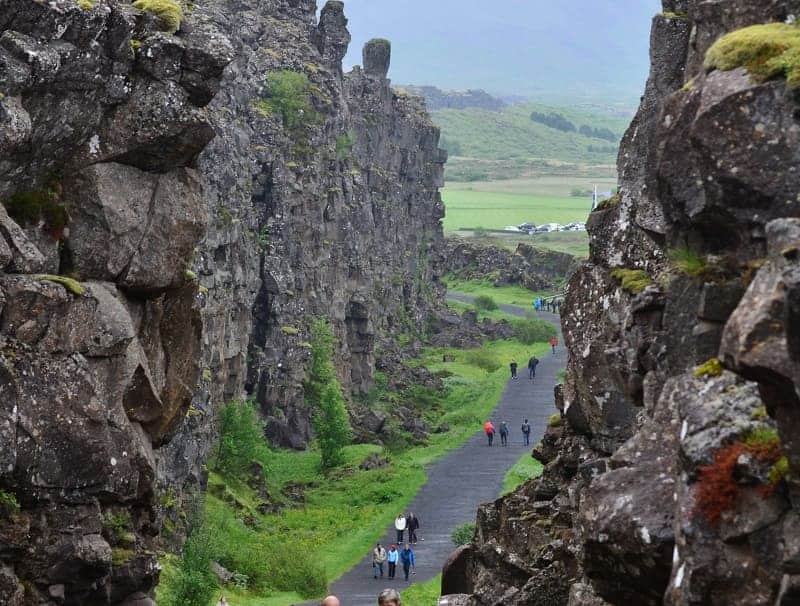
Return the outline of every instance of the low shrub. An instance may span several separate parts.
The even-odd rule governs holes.
[[[512,321],[515,338],[526,345],[530,345],[536,343],[544,343],[548,341],[557,334],[557,330],[551,323],[537,318],[535,319],[525,318],[527,319],[516,319]]]
[[[467,363],[473,366],[480,368],[485,371],[491,373],[501,368],[502,364],[492,352],[481,349],[480,349],[466,351],[464,358]]]
[[[0,517],[10,517],[17,514],[20,510],[19,502],[14,494],[4,490],[0,490]]]
[[[494,299],[490,296],[486,295],[479,295],[474,298],[473,303],[476,308],[482,310],[490,311],[498,309],[498,305]]]
[[[249,473],[252,468],[253,461],[266,461],[268,456],[268,448],[265,441],[263,424],[259,418],[254,401],[232,402],[222,408],[219,414],[219,427],[220,435],[217,453],[211,464],[212,469],[229,476],[242,477]]]
[[[282,70],[268,74],[266,81],[266,98],[259,104],[263,112],[269,115],[276,115],[280,117],[285,128],[296,133],[301,129],[315,122],[318,117],[310,102],[311,86],[308,76],[304,73],[287,70]]]
[[[559,427],[562,423],[562,418],[560,413],[554,413],[549,417],[548,422],[548,427]]]
[[[211,562],[214,556],[213,547],[213,538],[207,528],[201,526],[192,533],[185,543],[183,553],[169,591],[159,596],[159,604],[166,606],[207,606],[217,589],[215,578],[211,570]]]
[[[476,527],[475,523],[469,522],[458,526],[451,532],[451,540],[456,547],[468,544],[472,542],[476,531]]]
[[[346,133],[337,137],[335,151],[337,159],[341,160],[349,156],[351,153],[355,143],[355,132],[351,130]]]
[[[62,198],[61,182],[52,179],[45,187],[39,190],[27,191],[20,191],[2,200],[2,204],[12,219],[22,226],[37,224],[42,221],[44,230],[56,240],[60,240],[63,235],[64,229],[69,219],[68,207]]]

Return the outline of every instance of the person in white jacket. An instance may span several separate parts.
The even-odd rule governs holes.
[[[404,533],[406,529],[406,519],[402,513],[399,513],[395,521],[395,526],[397,533],[397,544],[402,544],[403,542]]]

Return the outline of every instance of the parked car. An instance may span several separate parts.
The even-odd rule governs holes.
[[[540,226],[536,229],[536,233],[544,233],[560,231],[562,227],[559,223],[548,223]]]
[[[585,223],[578,222],[574,222],[563,226],[561,231],[586,231]]]
[[[519,225],[518,228],[521,231],[530,234],[535,232],[536,230],[536,226],[534,223],[526,222],[524,223]]]

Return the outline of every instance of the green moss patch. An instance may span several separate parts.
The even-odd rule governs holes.
[[[623,289],[632,294],[638,294],[644,291],[646,288],[654,283],[652,279],[646,271],[633,269],[617,268],[611,271],[612,277],[620,282]]]
[[[603,201],[598,204],[594,212],[607,210],[619,205],[621,201],[622,197],[622,193],[618,193],[611,197]]]
[[[786,77],[788,88],[795,89],[800,87],[800,27],[794,24],[773,23],[747,27],[730,33],[722,37],[708,50],[705,60],[706,69],[731,70],[742,66],[759,82],[781,76]]]
[[[60,285],[67,289],[68,291],[77,296],[82,296],[85,292],[85,288],[78,280],[64,276],[44,274],[34,276],[37,280],[53,282]]]
[[[38,190],[24,191],[17,192],[1,201],[9,215],[14,221],[23,226],[43,223],[43,229],[55,239],[60,240],[68,220],[68,209],[61,196],[61,184],[54,179],[43,188]]]
[[[181,6],[173,0],[137,0],[132,4],[136,8],[151,13],[158,17],[162,29],[167,32],[174,33],[179,29],[183,16],[183,12]]]
[[[696,377],[700,378],[705,377],[718,377],[724,372],[724,368],[720,360],[716,358],[712,358],[700,366],[696,368],[694,373]]]

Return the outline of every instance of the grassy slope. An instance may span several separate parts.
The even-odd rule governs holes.
[[[211,493],[233,495],[237,508],[230,506],[231,496],[223,500],[212,494],[207,495],[206,515],[221,554],[230,554],[222,559],[227,565],[230,559],[241,562],[240,568],[260,565],[299,545],[320,555],[329,580],[336,579],[359,561],[368,545],[378,540],[399,509],[405,508],[425,481],[424,466],[459,446],[481,427],[483,421],[498,402],[507,379],[505,360],[546,352],[547,344],[529,346],[512,340],[485,344],[482,350],[497,359],[500,366],[495,372],[488,372],[471,363],[468,351],[443,348],[428,348],[420,361],[433,371],[446,370],[454,375],[448,378],[448,395],[439,404],[439,421],[449,424],[452,430],[445,434],[432,434],[428,445],[414,447],[393,459],[390,466],[382,470],[362,471],[357,469],[358,462],[380,448],[373,446],[352,446],[347,449],[347,473],[338,478],[324,478],[319,472],[319,454],[315,452],[274,451],[266,462],[271,491],[279,490],[287,482],[315,482],[321,485],[307,491],[305,505],[276,515],[264,516],[255,511],[256,497],[247,486],[212,475],[210,481]],[[248,592],[226,590],[230,603],[240,606],[283,606],[301,601],[302,597],[293,592]],[[174,573],[174,561],[168,557],[163,560],[164,569],[159,594],[169,592]],[[256,521],[256,527],[244,525],[244,516]],[[455,357],[455,362],[442,362],[444,354]]]
[[[543,113],[556,112],[566,117],[578,128],[584,124],[594,127],[608,128],[621,137],[628,124],[628,120],[599,112],[593,112],[576,108],[552,107],[534,103],[506,107],[501,113],[473,108],[461,110],[441,110],[432,113],[433,121],[442,128],[444,139],[458,143],[461,156],[496,159],[531,158],[553,159],[562,161],[613,165],[616,159],[616,152],[588,152],[588,146],[609,147],[615,145],[607,141],[586,137],[576,132],[563,132],[532,121],[530,117],[532,111]]]
[[[401,592],[402,606],[436,606],[441,593],[441,575],[439,575],[424,583],[416,584]]]
[[[570,254],[581,259],[589,258],[589,238],[587,232],[557,232],[537,234],[533,237],[522,234],[502,234],[486,233],[486,235],[475,236],[474,232],[468,231],[452,232],[460,237],[469,238],[471,242],[485,246],[496,246],[506,248],[510,250],[515,250],[519,244],[531,244],[540,248]]]

